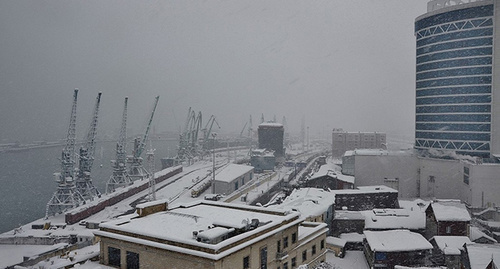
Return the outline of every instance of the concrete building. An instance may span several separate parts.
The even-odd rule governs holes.
[[[218,174],[216,174],[214,183],[214,187],[215,193],[228,195],[233,192],[237,190],[242,186],[254,178],[253,177],[254,167],[245,165],[233,164],[231,163],[226,167]]]
[[[480,159],[473,157],[456,155],[452,158],[434,158],[421,156],[413,151],[356,150],[356,151],[347,152],[343,158],[343,172],[355,177],[355,187],[374,185],[383,185],[399,190],[399,198],[416,198],[459,199],[474,207],[484,207],[500,205],[500,176],[500,163],[481,163]]]
[[[290,213],[257,207],[202,200],[138,218],[123,219],[102,223],[95,235],[100,238],[100,263],[119,268],[188,268],[201,269],[212,268],[217,269],[232,268],[295,268],[303,264],[307,265],[325,261],[327,224],[307,222],[296,212]]]
[[[265,149],[274,151],[274,155],[277,157],[284,157],[285,153],[284,146],[284,128],[282,124],[273,122],[267,122],[261,123],[258,127],[258,141],[259,149]]]
[[[499,31],[500,26],[498,1],[489,0],[469,1],[452,1],[434,0],[428,2],[428,12],[418,17],[415,22],[416,50],[416,115],[415,148],[422,150],[437,149],[441,151],[490,158],[500,155],[500,94],[496,94],[500,86],[499,66],[500,48]]]
[[[386,149],[386,133],[368,132],[346,132],[341,129],[333,129],[332,136],[332,157],[341,157],[346,151],[358,149]]]

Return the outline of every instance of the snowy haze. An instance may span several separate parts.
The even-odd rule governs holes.
[[[53,140],[65,137],[70,113],[73,88],[80,88],[77,121],[77,136],[81,138],[88,126],[97,91],[103,91],[99,134],[115,135],[120,123],[124,96],[129,96],[129,125],[134,132],[142,132],[155,96],[161,95],[154,123],[156,131],[178,131],[184,124],[188,108],[203,112],[205,120],[213,113],[224,131],[239,133],[251,114],[255,128],[263,112],[266,119],[286,117],[290,131],[298,134],[303,116],[311,135],[329,136],[332,128],[343,128],[349,131],[375,131],[414,136],[415,40],[413,33],[414,18],[425,13],[427,1],[376,0],[316,1],[265,0],[231,1],[69,1],[18,0],[0,2],[0,143],[14,141]]]

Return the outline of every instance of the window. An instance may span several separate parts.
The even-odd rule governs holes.
[[[127,251],[126,253],[126,257],[127,269],[139,269],[139,254],[137,253]]]
[[[321,240],[320,245],[321,250],[324,249],[325,245],[325,240],[323,240],[325,239]]]
[[[277,252],[281,252],[281,240],[278,240],[277,243]]]
[[[313,245],[312,248],[312,255],[315,255],[316,253],[316,245]]]
[[[386,253],[375,252],[375,260],[379,261],[383,260],[386,260],[387,258]]]
[[[446,229],[446,233],[449,234],[451,233],[451,226],[447,226]]]
[[[468,167],[464,167],[464,171],[463,180],[465,184],[469,185],[469,169]]]
[[[262,247],[260,250],[260,269],[267,269],[267,247]]]
[[[283,265],[283,269],[288,269],[288,262],[285,262]]]
[[[115,248],[111,247],[108,247],[108,261],[109,265],[119,267],[121,267],[121,261],[120,263],[121,258],[120,249]]]
[[[288,236],[284,238],[283,241],[283,248],[287,248],[288,246]]]
[[[434,183],[435,181],[435,176],[429,176],[428,179],[429,182]]]
[[[292,243],[292,244],[296,243],[297,239],[297,233],[295,233],[297,232],[293,233],[291,237]]]
[[[247,256],[243,258],[243,269],[249,269],[250,267],[250,263],[249,256]]]
[[[307,260],[307,250],[304,250],[302,253],[302,260],[303,262]]]
[[[296,257],[293,257],[291,260],[291,267],[294,268],[296,267]]]
[[[238,181],[234,182],[234,190],[237,190],[238,188]]]

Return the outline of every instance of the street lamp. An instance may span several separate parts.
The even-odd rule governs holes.
[[[212,133],[213,143],[213,149],[212,147],[213,155],[213,162],[212,179],[212,194],[215,194],[215,142],[217,134],[216,133]]]

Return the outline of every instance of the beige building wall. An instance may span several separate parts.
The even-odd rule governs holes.
[[[316,233],[299,241],[298,225],[294,225],[275,234],[218,260],[214,260],[197,256],[167,250],[105,237],[101,237],[101,249],[100,262],[105,265],[109,264],[108,246],[121,250],[121,268],[127,268],[126,259],[126,252],[129,251],[139,254],[139,258],[140,268],[160,268],[183,269],[187,268],[202,269],[208,268],[219,269],[232,269],[243,268],[243,261],[244,257],[249,256],[250,268],[260,268],[260,253],[261,249],[267,247],[267,269],[283,268],[283,263],[288,263],[288,268],[292,268],[292,258],[296,257],[296,266],[318,261],[325,261],[326,242],[326,231],[319,235]],[[295,232],[297,239],[295,243],[292,243],[292,236]],[[302,254],[305,250],[307,258],[303,263]],[[280,241],[281,254],[278,254],[278,241]],[[288,247],[285,248],[284,240],[286,237],[288,241]],[[313,245],[316,245],[316,253],[312,254]],[[325,248],[320,248],[322,244]]]

